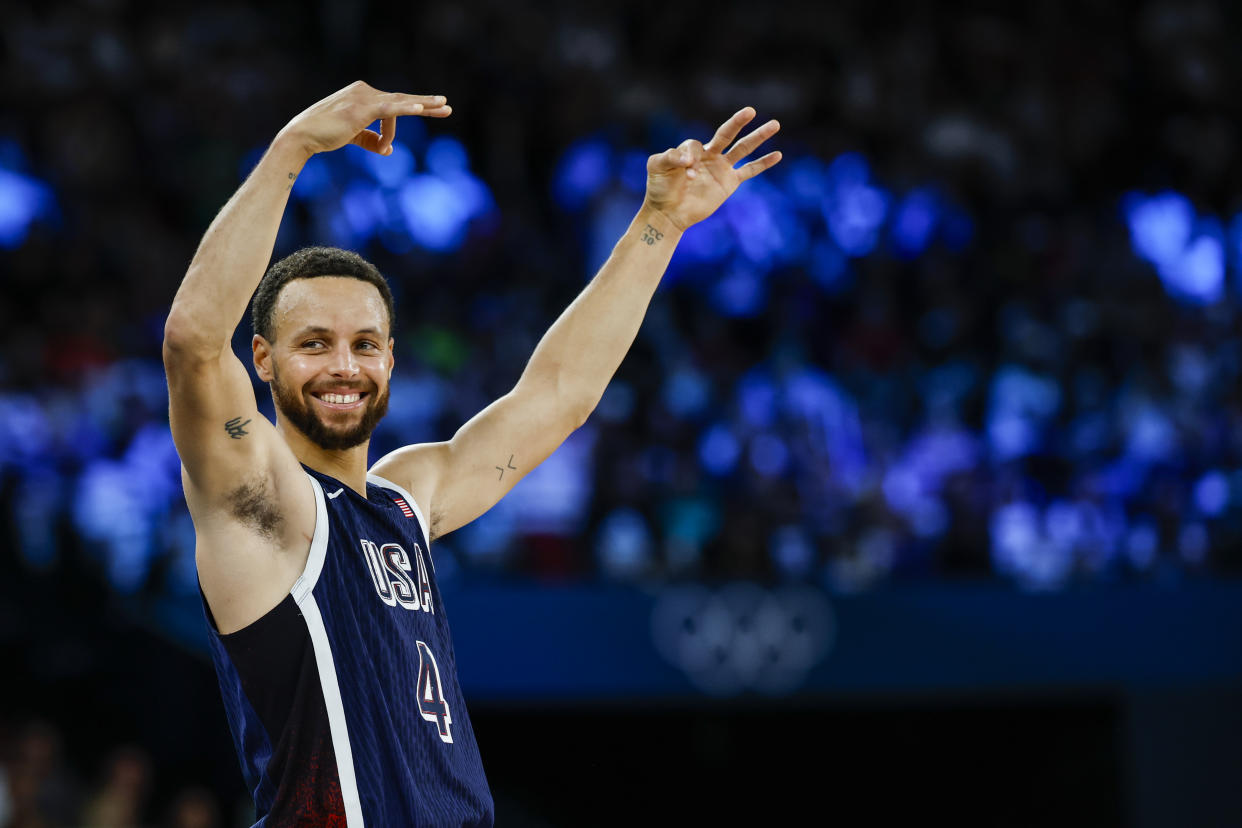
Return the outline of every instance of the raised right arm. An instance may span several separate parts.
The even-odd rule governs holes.
[[[171,431],[182,463],[186,501],[196,526],[199,580],[221,633],[245,627],[281,600],[304,564],[314,526],[314,497],[296,458],[269,421],[259,414],[248,371],[231,349],[231,337],[268,265],[289,192],[309,156],[355,143],[372,152],[390,154],[397,116],[422,114],[441,117],[450,114],[443,98],[385,93],[358,82],[312,105],[283,128],[248,178],[211,223],[176,294],[166,322],[163,355],[169,387]],[[383,123],[380,134],[365,128],[377,119]]]
[[[238,486],[269,475],[274,461],[297,470],[297,465],[270,423],[259,414],[246,367],[231,352],[231,338],[270,259],[279,225],[293,184],[309,156],[353,143],[378,154],[390,154],[397,116],[423,114],[440,117],[450,113],[443,98],[380,92],[359,81],[310,106],[282,129],[250,176],[215,218],[204,237],[179,288],[166,321],[163,354],[169,384],[171,429],[188,478],[187,497],[197,520],[233,501]],[[382,124],[382,134],[365,128],[378,119]]]
[[[192,509],[213,511],[242,480],[238,478],[264,472],[270,464],[271,442],[278,437],[270,423],[259,415],[247,369],[231,350],[231,338],[269,261],[291,186],[309,157],[289,134],[279,135],[254,170],[210,225],[175,297],[166,322],[163,355],[170,393],[170,425],[192,492],[186,486]]]

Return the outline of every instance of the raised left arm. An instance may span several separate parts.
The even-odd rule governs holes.
[[[378,460],[372,471],[407,488],[429,512],[431,539],[449,533],[483,514],[587,420],[632,344],[652,298],[684,230],[712,213],[742,182],[779,162],[780,153],[772,153],[740,167],[734,167],[780,128],[772,120],[725,150],[755,112],[748,107],[723,124],[707,146],[693,140],[649,158],[647,193],[643,205],[599,272],[542,337],[515,388],[470,419],[448,442],[407,446]]]

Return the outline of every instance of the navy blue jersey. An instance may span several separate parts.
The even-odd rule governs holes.
[[[286,598],[263,617],[233,634],[219,635],[207,609],[212,652],[231,729],[245,779],[254,796],[259,826],[491,826],[493,803],[459,685],[450,631],[428,551],[426,520],[408,492],[377,476],[368,476],[366,499],[331,477],[307,469],[316,501],[316,524],[306,567]]]

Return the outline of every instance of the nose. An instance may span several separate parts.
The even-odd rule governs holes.
[[[339,378],[351,378],[357,375],[360,371],[357,360],[352,348],[347,343],[334,349],[329,366],[329,370],[332,376]]]

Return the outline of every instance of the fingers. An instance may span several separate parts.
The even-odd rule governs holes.
[[[343,97],[347,100],[374,110],[372,120],[407,115],[416,115],[436,111],[441,118],[447,113],[447,101],[444,95],[428,95],[386,92],[377,89],[360,80],[351,84],[334,95],[334,100]]]
[[[779,131],[781,125],[775,120],[771,120],[738,141],[725,154],[726,160],[731,164],[735,164],[748,156]]]
[[[443,95],[432,98],[425,96],[400,96],[404,98],[419,97],[434,101],[430,104],[403,100],[399,101],[389,100],[381,102],[375,111],[376,117],[383,119],[411,115],[440,118],[448,117],[452,112],[452,107],[447,104]]]
[[[448,105],[445,96],[411,95],[400,93],[378,93],[374,114],[378,119],[412,115],[441,118],[448,117],[452,112],[452,107]]]
[[[401,116],[421,115],[440,118],[448,117],[452,111],[444,96],[412,95],[401,93],[383,93],[365,88],[365,91],[373,92],[378,97],[374,114],[380,119],[381,129],[378,134],[372,130],[363,130],[353,138],[352,142],[370,151],[383,155],[389,155],[392,151],[392,143],[395,137],[397,118]]]
[[[405,116],[421,115],[425,108],[424,104],[387,100],[378,100],[365,107],[364,113],[373,120],[380,120]]]
[[[442,95],[433,96],[425,95],[415,95],[403,93],[376,93],[375,101],[379,110],[378,117],[422,114],[423,111],[440,107],[446,104],[446,98]]]
[[[756,113],[753,108],[748,106],[740,110],[720,126],[713,137],[704,148],[708,152],[721,152],[732,143],[743,126],[753,119]]]
[[[740,181],[744,181],[756,176],[770,168],[779,162],[783,158],[782,153],[778,151],[774,151],[737,169]]]

